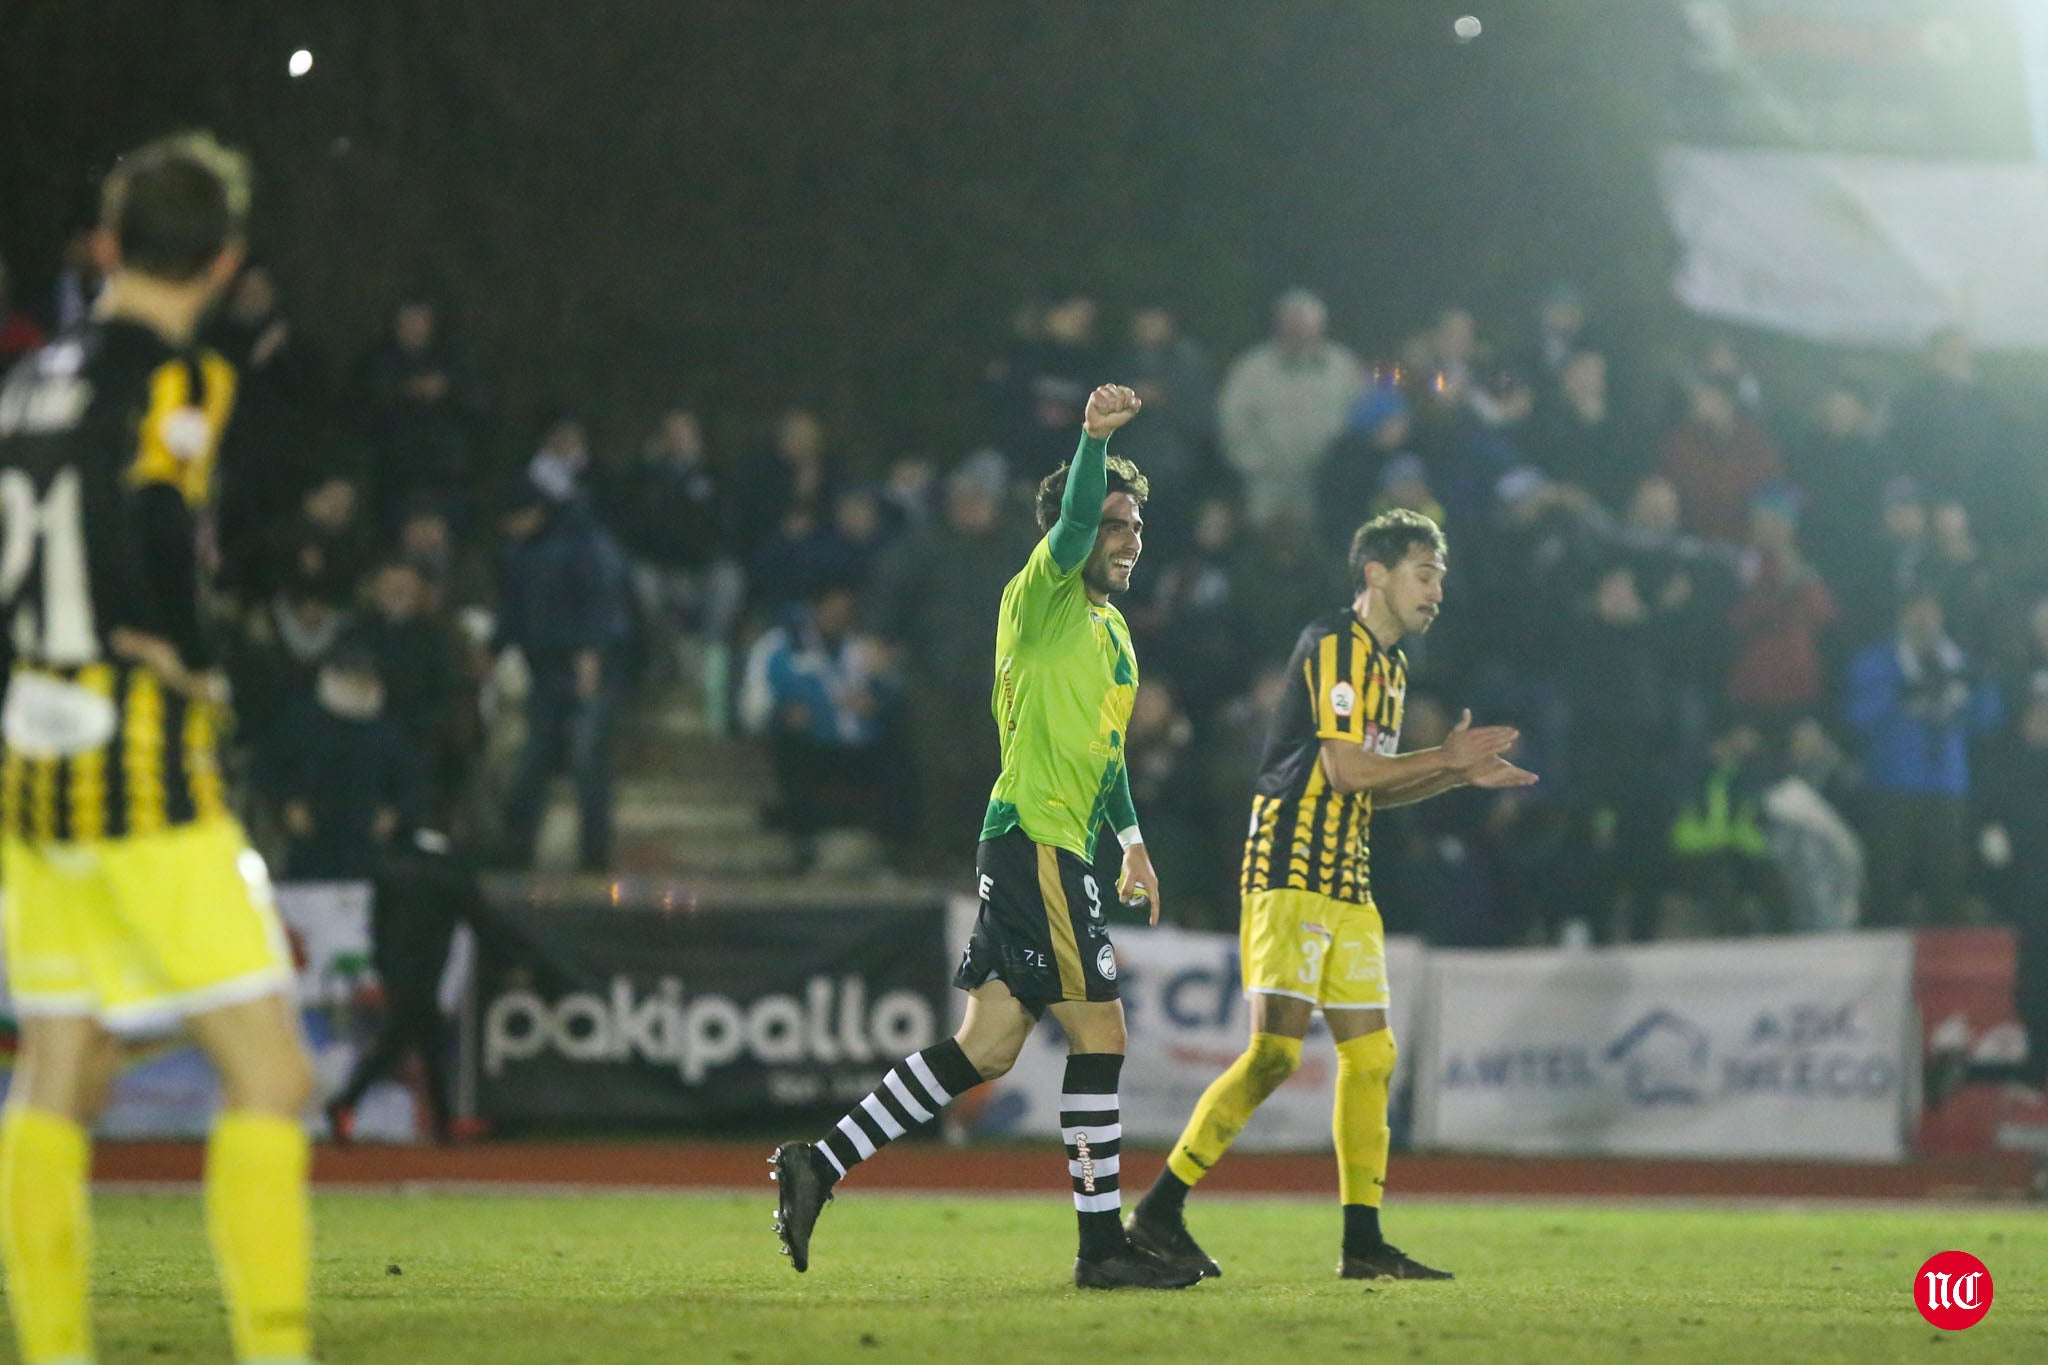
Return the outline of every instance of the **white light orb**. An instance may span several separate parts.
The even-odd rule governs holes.
[[[298,49],[289,56],[287,67],[289,75],[295,79],[308,75],[314,64],[313,54],[307,49]]]
[[[1455,20],[1453,26],[1454,35],[1461,42],[1469,42],[1477,38],[1483,31],[1480,19],[1472,15],[1464,15]]]

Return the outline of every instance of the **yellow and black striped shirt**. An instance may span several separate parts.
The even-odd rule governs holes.
[[[1352,741],[1389,756],[1397,752],[1407,684],[1407,665],[1399,647],[1383,648],[1349,608],[1311,622],[1301,635],[1288,665],[1289,684],[1269,732],[1255,789],[1241,878],[1242,893],[1287,889],[1303,890],[1355,904],[1370,900],[1368,835],[1371,812],[1370,794],[1337,792],[1330,787],[1320,755],[1324,739]]]
[[[114,703],[116,724],[111,741],[68,757],[27,757],[11,744],[0,759],[0,818],[7,833],[38,843],[82,841],[146,834],[229,812],[218,757],[217,710],[162,685],[150,669],[133,664],[105,662],[53,673],[16,664],[14,680],[35,672],[62,679]]]
[[[206,670],[213,662],[200,624],[200,519],[210,501],[219,442],[235,400],[234,369],[213,352],[176,350],[144,327],[121,321],[92,321],[23,359],[0,385],[0,601],[12,663],[0,729],[0,825],[8,834],[44,844],[139,835],[223,814],[227,809],[217,750],[222,717],[214,704],[188,700],[143,665],[116,658],[111,637],[123,629],[167,641],[188,671]]]

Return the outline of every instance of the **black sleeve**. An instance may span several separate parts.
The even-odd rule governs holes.
[[[171,641],[188,669],[210,669],[216,660],[200,623],[196,526],[182,494],[167,484],[149,483],[131,492],[129,502],[144,571],[143,594],[149,609],[149,624],[140,626]]]

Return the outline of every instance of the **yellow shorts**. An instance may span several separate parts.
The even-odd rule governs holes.
[[[1240,946],[1245,991],[1300,999],[1326,1009],[1387,1008],[1390,1002],[1382,921],[1374,903],[1353,904],[1298,889],[1256,891],[1243,897]]]
[[[22,1016],[87,1016],[114,1028],[147,1028],[291,988],[292,956],[277,917],[265,866],[233,819],[213,819],[138,836],[68,844],[33,844],[12,836],[0,838],[0,921],[4,921],[7,980],[15,1011]]]

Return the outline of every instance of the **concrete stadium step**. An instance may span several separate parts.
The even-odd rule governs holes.
[[[768,781],[772,772],[766,748],[754,740],[711,737],[706,734],[685,734],[657,727],[628,724],[621,729],[616,744],[616,764],[621,775],[645,776],[668,775],[688,776],[711,775],[723,780]]]
[[[797,844],[782,832],[755,829],[742,834],[676,836],[673,832],[630,828],[622,823],[616,833],[613,862],[617,871],[637,874],[660,873],[738,880],[784,877],[796,873],[800,859]]]
[[[615,819],[621,829],[632,828],[681,836],[746,834],[762,828],[762,808],[773,792],[769,789],[753,790],[753,783],[709,778],[640,777],[620,778],[617,788]]]
[[[622,717],[616,744],[615,865],[620,872],[678,874],[743,880],[790,875],[800,863],[799,848],[786,834],[764,828],[760,813],[777,795],[766,747],[752,739],[716,735],[698,699],[678,692],[641,699]],[[573,788],[557,781],[540,834],[537,862],[542,869],[565,870],[575,865],[576,825]]]
[[[798,867],[799,851],[788,835],[760,827],[757,808],[746,806],[726,808],[695,805],[649,806],[621,803],[615,811],[614,870],[637,873],[665,873],[733,879],[786,876]],[[575,867],[577,842],[576,810],[571,794],[562,791],[549,806],[539,835],[537,866],[544,871],[566,871]]]

